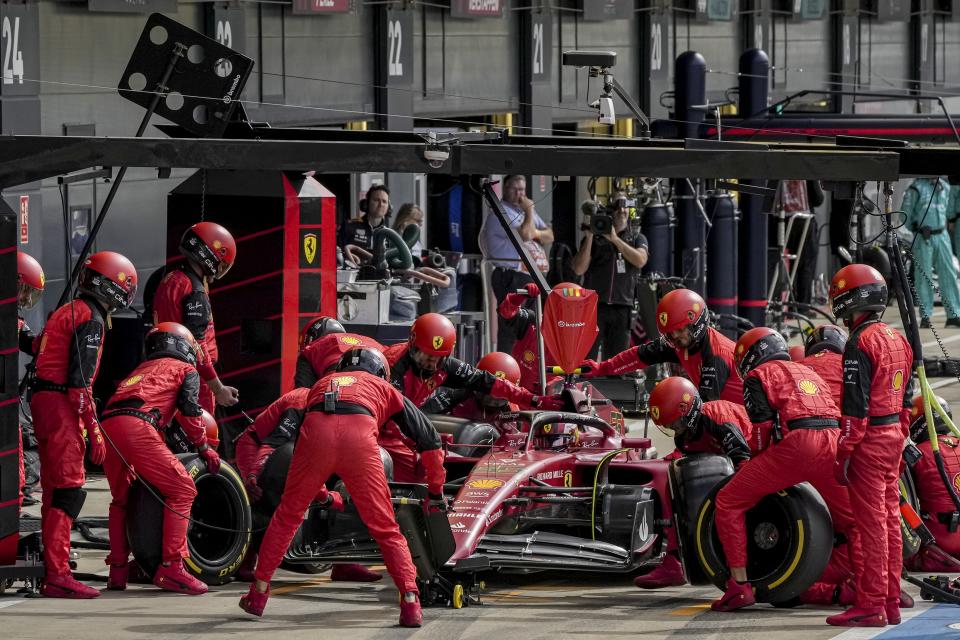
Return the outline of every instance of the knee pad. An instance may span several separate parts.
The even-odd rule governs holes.
[[[87,492],[81,488],[76,487],[70,488],[54,488],[51,507],[59,509],[65,513],[72,519],[76,519],[80,512],[85,501]]]

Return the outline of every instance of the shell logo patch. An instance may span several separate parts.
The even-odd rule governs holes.
[[[357,379],[352,376],[337,376],[331,381],[336,382],[338,386],[343,387],[349,386],[356,383]]]
[[[959,473],[954,477],[953,481],[953,485],[955,490],[959,492],[960,492],[960,473]]]
[[[650,406],[650,413],[653,419],[655,420],[659,420],[660,416],[660,411],[659,407],[654,405],[655,406]]]
[[[501,371],[496,371],[494,375],[495,375],[495,377],[502,380],[506,379],[506,375],[505,372]]]
[[[316,257],[317,243],[317,235],[313,233],[304,234],[303,243],[304,256],[308,264],[312,265]]]
[[[693,312],[698,314],[701,309],[699,303],[694,303],[692,306]]]
[[[686,403],[690,402],[692,398],[689,393],[684,393],[682,397],[682,402]]]
[[[742,354],[744,352],[744,348],[745,349],[743,344],[738,344],[736,350],[738,354]]]
[[[123,386],[127,387],[136,384],[142,380],[144,376],[138,374],[131,377],[124,381]]]
[[[532,363],[536,360],[536,355],[530,350],[526,350],[523,354],[522,358],[524,362]]]
[[[218,251],[222,248],[222,244],[220,240],[214,240],[213,244],[213,248]]]
[[[362,344],[362,342],[360,339],[353,336],[342,336],[340,339],[340,343],[352,346],[358,346]]]
[[[117,277],[118,281],[122,283],[126,281],[127,277],[125,273],[125,272],[120,271],[122,272],[119,272]]]
[[[573,486],[572,479],[572,472],[568,470],[564,472],[563,481],[563,486],[568,488]]]
[[[892,383],[892,387],[894,391],[898,391],[902,388],[903,382],[903,370],[897,370],[893,377]]]
[[[432,344],[435,349],[439,349],[443,346],[444,342],[443,337],[439,336],[434,336],[432,340]]]
[[[799,381],[798,386],[800,391],[807,395],[817,395],[819,391],[818,387],[813,381],[806,379]]]
[[[846,286],[846,282],[844,279],[840,279],[837,283],[837,288],[842,291],[845,287]]]
[[[668,315],[666,312],[662,312],[658,315],[658,319],[661,325],[662,326],[666,326],[668,321]]]
[[[501,487],[504,485],[504,481],[497,479],[488,478],[486,479],[477,479],[469,481],[466,485],[467,487],[477,489],[496,489]]]

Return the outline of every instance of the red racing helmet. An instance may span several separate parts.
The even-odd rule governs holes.
[[[447,357],[452,354],[456,341],[456,330],[451,321],[443,315],[436,313],[427,313],[417,318],[411,328],[409,344],[425,354],[435,357]]]
[[[106,304],[110,313],[129,307],[134,300],[137,288],[137,272],[132,262],[121,254],[110,251],[102,251],[90,255],[84,263],[78,278],[78,289]]]
[[[145,352],[148,357],[172,357],[195,366],[200,359],[201,349],[192,333],[182,324],[175,322],[162,322],[149,331],[145,339]]]
[[[825,350],[840,354],[844,351],[848,336],[847,332],[842,328],[833,324],[820,324],[805,338],[805,353],[808,357]]]
[[[737,341],[734,354],[734,363],[739,375],[742,379],[754,368],[768,361],[777,360],[790,361],[789,349],[783,336],[775,330],[765,327],[757,327],[746,332]]]
[[[521,377],[521,370],[516,360],[509,354],[502,352],[491,352],[482,357],[477,364],[477,369],[490,373],[496,377],[507,381],[515,385],[519,384]]]
[[[695,426],[701,412],[702,402],[697,389],[689,379],[679,376],[672,376],[663,380],[656,385],[650,395],[648,403],[650,416],[654,423],[664,434],[673,437]]]
[[[863,312],[882,312],[886,309],[888,294],[886,282],[880,273],[871,266],[864,264],[850,264],[840,269],[834,276],[831,282],[829,295],[834,316],[838,318],[849,319],[855,314]]]
[[[236,243],[233,237],[227,229],[220,225],[212,222],[200,222],[190,227],[183,235],[179,247],[182,254],[190,261],[200,266],[207,276],[216,279],[222,278],[232,266],[236,257]]]
[[[201,422],[205,432],[206,437],[206,441],[210,448],[217,449],[220,441],[219,432],[219,428],[214,416],[205,410],[202,410],[201,417]]]
[[[45,279],[43,269],[37,260],[25,252],[18,251],[17,256],[18,282],[18,308],[24,310],[32,308],[38,302],[45,285]]]
[[[921,442],[928,439],[927,424],[925,418],[923,396],[919,394],[913,398],[911,407],[909,431],[911,439],[916,443]],[[950,434],[950,429],[936,410],[931,408],[933,418],[936,432],[942,435],[946,435]],[[948,402],[942,397],[936,396],[937,401],[947,414],[952,420],[952,412]]]
[[[363,371],[382,378],[389,381],[390,375],[390,370],[388,362],[384,355],[380,350],[373,348],[358,348],[349,350],[342,355],[337,366],[336,370],[344,372],[353,371]]]
[[[706,304],[702,297],[692,290],[686,289],[676,289],[664,295],[657,306],[657,325],[660,332],[669,345],[673,346],[669,333],[688,327],[694,344],[699,343],[705,335],[708,325],[708,313]]]
[[[331,334],[346,333],[345,329],[341,323],[336,319],[328,316],[318,316],[303,327],[300,334],[299,341],[299,351],[303,351],[308,345],[320,338]]]

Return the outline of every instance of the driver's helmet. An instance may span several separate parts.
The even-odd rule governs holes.
[[[558,450],[580,445],[581,433],[577,424],[556,423],[540,425],[537,431],[533,436],[533,448],[539,450]]]

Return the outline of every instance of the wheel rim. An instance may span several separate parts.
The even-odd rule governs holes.
[[[751,581],[763,580],[778,572],[794,543],[792,527],[793,523],[782,502],[774,496],[766,496],[747,517],[748,549],[749,566],[748,571]]]
[[[453,609],[459,609],[463,607],[464,597],[464,590],[462,584],[456,584],[453,589],[452,593],[452,597],[451,604]]]

